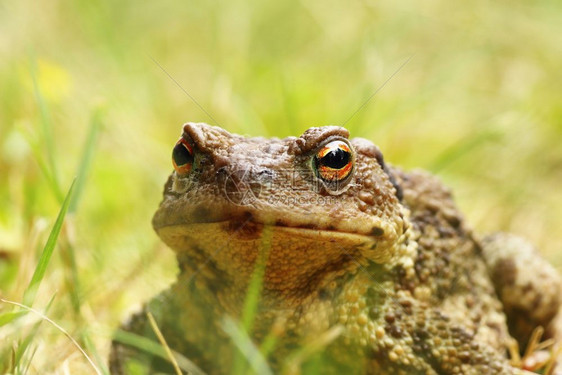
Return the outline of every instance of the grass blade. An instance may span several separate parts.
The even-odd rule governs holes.
[[[42,136],[46,149],[49,168],[49,176],[48,180],[51,184],[51,187],[60,203],[63,199],[63,195],[58,176],[58,172],[55,161],[53,133],[47,104],[40,89],[38,79],[38,71],[37,62],[34,58],[30,58],[30,73],[33,85],[33,90],[40,110],[42,130]]]
[[[109,370],[105,364],[106,359],[101,357],[88,332],[88,327],[81,335],[81,341],[86,349],[94,358],[101,372],[105,375],[110,375]]]
[[[277,344],[280,334],[280,333],[284,331],[284,327],[285,323],[284,319],[277,319],[274,323],[270,331],[261,344],[260,349],[261,353],[266,359],[274,349]]]
[[[99,132],[102,125],[102,112],[100,108],[96,108],[90,118],[89,130],[85,142],[81,159],[76,172],[76,181],[74,191],[71,198],[68,210],[68,214],[72,214],[76,212],[85,185],[92,161]],[[70,299],[76,319],[82,325],[84,321],[81,310],[82,303],[81,298],[81,284],[78,275],[75,252],[75,245],[72,240],[73,236],[68,235],[68,231],[72,231],[74,222],[70,220],[65,228],[67,231],[63,232],[60,251],[65,269],[65,277]],[[104,362],[100,357],[96,347],[93,344],[87,327],[80,334],[79,341],[93,356],[104,374],[110,374]]]
[[[64,267],[66,287],[68,288],[70,301],[73,308],[73,311],[79,318],[81,309],[80,286],[80,282],[78,276],[74,246],[71,239],[69,238],[68,231],[72,231],[71,227],[74,221],[68,220],[59,245],[60,252]]]
[[[29,369],[33,360],[34,357],[38,350],[38,346],[35,346],[31,354],[30,355],[27,365],[23,371],[22,373],[25,375],[26,374],[29,372]]]
[[[21,311],[9,311],[11,312],[7,312],[0,315],[0,327],[1,327],[12,322],[13,321],[26,314],[25,312]]]
[[[36,335],[43,320],[39,320],[33,327],[30,332],[23,340],[18,347],[15,353],[15,366],[20,367],[20,362],[24,356],[27,349]],[[43,314],[47,314],[51,307],[53,300],[54,302],[55,295],[52,296],[45,309]],[[21,367],[28,367],[29,363],[28,364]],[[28,361],[31,362],[31,357]]]
[[[70,334],[59,325],[48,317],[40,312],[30,307],[22,304],[1,298],[0,297],[0,301],[5,303],[14,305],[19,307],[25,310],[33,313],[41,317],[41,319],[46,321],[52,325],[58,330],[64,334],[81,353],[89,363],[93,369],[98,375],[102,375],[101,371],[97,367],[92,360],[76,341]]]
[[[258,306],[259,300],[261,294],[263,281],[267,260],[269,255],[269,251],[271,247],[272,227],[266,224],[263,229],[261,243],[260,256],[256,262],[254,270],[249,284],[242,315],[242,323],[247,332],[251,332],[253,323]]]
[[[72,213],[76,212],[77,206],[83,190],[84,186],[91,164],[98,135],[102,122],[102,110],[98,107],[94,112],[91,118],[90,123],[89,132],[86,139],[84,150],[77,172],[76,183],[76,187],[69,208],[69,212]]]
[[[148,310],[146,314],[150,324],[160,343],[164,349],[168,358],[168,361],[172,364],[177,375],[183,375],[180,369],[176,359],[175,359],[171,350],[166,341],[155,320],[152,314]]]
[[[118,330],[114,332],[114,340],[118,342],[135,348],[144,352],[161,358],[166,360],[170,360],[164,348],[158,343],[146,337],[122,330]],[[172,350],[175,359],[179,367],[191,375],[203,375],[205,374],[198,366],[181,354]]]
[[[324,332],[312,338],[306,343],[288,356],[284,364],[282,374],[292,374],[299,373],[302,366],[307,360],[312,359],[314,355],[322,352],[326,347],[340,336],[343,332],[343,326],[337,325],[330,328]]]
[[[23,300],[23,305],[32,306],[38,289],[43,278],[52,255],[66,215],[75,184],[75,180],[74,180],[65,198],[54,225],[50,233],[31,280],[24,293]]]
[[[77,207],[89,170],[93,156],[95,146],[98,133],[101,126],[101,110],[98,108],[91,117],[90,126],[81,160],[77,170],[75,187],[68,210],[69,215],[76,212]],[[62,236],[67,239],[61,247],[61,253],[65,267],[67,285],[72,305],[75,313],[79,316],[81,307],[80,290],[80,281],[78,277],[74,247],[70,236]],[[72,229],[72,227],[67,226],[66,229]]]
[[[225,317],[222,323],[221,327],[230,338],[237,348],[244,356],[256,374],[270,375],[274,374],[269,367],[266,360],[255,345],[243,327],[239,325],[230,317]]]
[[[237,334],[236,338],[246,338],[251,341],[248,335],[251,333],[261,294],[266,265],[271,246],[272,226],[264,226],[261,241],[260,256],[256,262],[254,268],[249,284],[245,299],[243,308],[240,328],[243,332]],[[243,358],[248,352],[241,351],[243,347],[247,348],[246,344],[243,345],[235,342],[238,349],[235,354],[232,373],[237,375],[246,373],[246,363],[252,364],[249,357]],[[239,336],[243,333],[244,337]],[[235,340],[234,335],[231,339]],[[233,331],[228,333],[237,333]]]

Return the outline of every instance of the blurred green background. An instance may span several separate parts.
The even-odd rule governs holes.
[[[562,266],[562,55],[562,3],[557,0],[535,1],[377,1],[293,0],[274,2],[242,1],[143,2],[133,1],[0,1],[0,297],[20,302],[64,197],[76,173],[85,171],[76,200],[33,307],[42,310],[56,293],[48,315],[81,341],[90,354],[102,361],[107,355],[111,331],[134,308],[173,281],[176,269],[172,252],[163,246],[151,229],[151,216],[158,205],[167,175],[171,172],[171,150],[185,121],[204,121],[243,134],[273,136],[297,135],[310,126],[345,123],[354,136],[369,138],[381,147],[387,161],[409,169],[419,167],[436,173],[454,190],[456,199],[473,227],[481,232],[508,230],[530,238],[559,270]],[[63,334],[47,324],[32,332],[33,321],[28,318],[0,326],[0,362],[8,363],[11,351],[27,337],[32,337],[26,356],[30,373],[83,373],[91,371],[83,357]],[[410,61],[351,119],[352,114],[411,57]],[[207,116],[159,67],[159,63],[212,117]],[[0,303],[0,312],[11,311],[12,306]]]

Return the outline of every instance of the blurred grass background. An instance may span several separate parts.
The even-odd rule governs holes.
[[[387,2],[372,1],[290,0],[281,2],[235,1],[186,2],[78,1],[51,0],[42,2],[0,0],[0,296],[20,302],[72,178],[82,170],[84,179],[77,181],[78,193],[33,306],[42,311],[55,296],[47,314],[72,334],[100,361],[107,357],[111,332],[135,304],[146,300],[173,281],[176,270],[172,252],[162,245],[150,227],[151,216],[161,199],[162,186],[171,170],[170,154],[184,121],[216,122],[230,131],[253,135],[280,136],[297,135],[310,126],[342,124],[411,56],[411,60],[346,125],[352,133],[375,141],[391,163],[409,168],[420,167],[436,172],[453,190],[470,223],[480,232],[508,230],[530,238],[559,270],[562,266],[562,145],[562,3],[556,0],[535,2],[467,0],[461,3],[443,0]],[[65,336],[46,324],[33,335],[28,352],[29,373],[89,373],[87,362]],[[32,330],[34,322],[25,319],[0,326],[0,363],[9,363],[11,352]],[[214,119],[210,118],[174,84],[152,59],[162,66]],[[12,307],[0,303],[0,312],[10,311]]]

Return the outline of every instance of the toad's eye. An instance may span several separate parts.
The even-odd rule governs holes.
[[[350,174],[353,168],[354,158],[349,145],[342,141],[332,141],[323,146],[316,154],[313,159],[314,167],[318,176],[326,182],[337,182],[345,180]]]
[[[172,158],[174,168],[177,174],[183,176],[190,172],[194,161],[194,157],[193,150],[191,146],[184,138],[180,138],[173,149]]]

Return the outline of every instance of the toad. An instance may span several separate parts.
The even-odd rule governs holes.
[[[261,364],[261,370],[276,373],[362,374],[528,374],[509,357],[509,347],[525,348],[537,326],[544,328],[545,338],[560,339],[560,277],[529,243],[509,233],[478,237],[465,222],[449,191],[437,178],[423,171],[405,171],[386,163],[379,148],[366,139],[350,138],[347,129],[336,126],[312,127],[299,137],[277,138],[246,137],[232,134],[221,128],[200,123],[187,123],[171,154],[174,168],[164,187],[164,197],[152,221],[158,236],[176,253],[179,265],[177,281],[131,318],[122,329],[157,340],[145,313],[150,310],[169,347],[189,360],[195,371],[210,374],[229,374],[243,350],[247,361]],[[114,340],[110,361],[111,373],[128,373],[133,366],[149,373],[173,371],[168,361]],[[247,333],[236,339],[224,322],[243,321]]]

